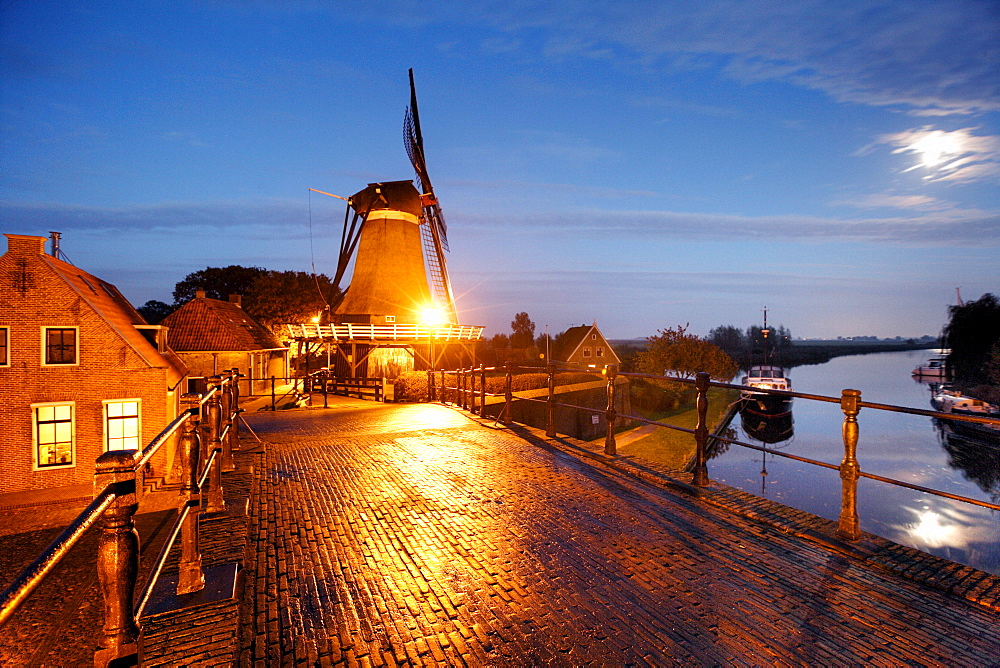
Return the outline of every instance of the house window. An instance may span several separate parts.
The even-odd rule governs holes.
[[[34,419],[35,462],[38,469],[72,466],[74,462],[74,403],[33,405]]]
[[[592,333],[591,336],[591,340],[596,341],[597,338],[596,333]]]
[[[140,401],[135,399],[116,401],[105,401],[105,450],[137,450],[141,448],[140,417]]]
[[[386,316],[385,317],[385,323],[395,323],[396,321],[396,316],[392,315],[388,315]]]
[[[601,345],[596,348],[596,357],[604,357],[604,349]]]
[[[590,358],[592,355],[592,351],[590,347],[584,347],[582,351],[582,354],[584,358]]]
[[[0,367],[10,366],[9,341],[9,327],[0,327]]]
[[[47,327],[43,329],[44,359],[44,365],[74,365],[78,363],[77,344],[77,327],[67,328]]]

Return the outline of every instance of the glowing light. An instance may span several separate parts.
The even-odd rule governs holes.
[[[925,134],[920,138],[908,146],[908,149],[921,154],[921,164],[926,167],[935,167],[950,159],[963,153],[964,149],[960,133],[951,133],[940,131],[933,131]]]
[[[445,315],[440,309],[433,307],[426,307],[421,311],[420,318],[421,324],[429,326],[437,326],[445,323]]]
[[[910,534],[921,541],[926,545],[932,547],[955,544],[958,527],[948,524],[941,524],[942,516],[935,512],[928,510],[918,514],[918,522],[909,527]]]

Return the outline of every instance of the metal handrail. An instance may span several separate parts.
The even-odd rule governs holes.
[[[6,622],[49,573],[93,525],[100,519],[107,508],[117,497],[110,485],[97,495],[91,502],[64,531],[59,534],[32,564],[25,568],[15,581],[0,595],[0,625]]]

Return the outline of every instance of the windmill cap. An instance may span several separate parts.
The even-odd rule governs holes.
[[[371,183],[364,189],[353,195],[350,199],[350,205],[359,213],[378,210],[390,210],[401,211],[419,217],[422,213],[421,195],[410,180],[390,182]]]

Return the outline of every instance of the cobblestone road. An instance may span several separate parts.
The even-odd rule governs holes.
[[[346,402],[330,409],[249,415],[250,424],[268,444],[253,489],[239,665],[303,663],[495,665],[917,665],[984,666],[1000,662],[1000,628],[996,611],[885,573],[839,553],[572,456],[556,448],[480,424],[451,409],[433,405],[377,405]]]

